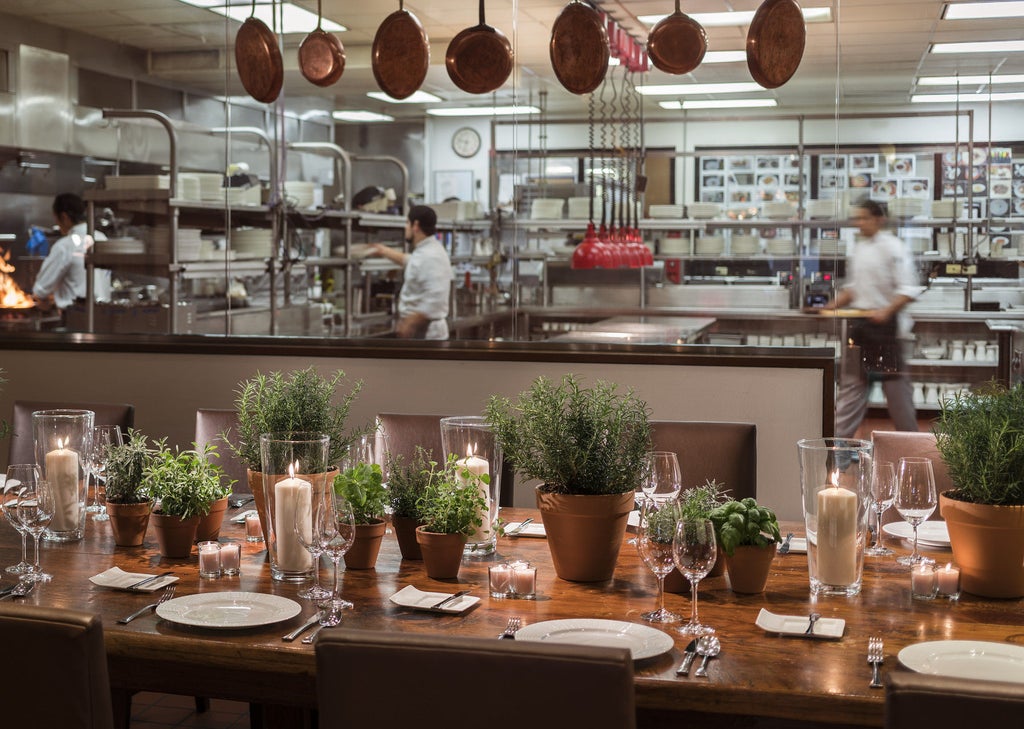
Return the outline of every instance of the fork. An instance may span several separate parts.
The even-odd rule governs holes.
[[[872,678],[869,687],[874,688],[882,688],[883,685],[880,679],[880,667],[884,660],[884,645],[882,637],[872,636],[869,638],[867,662],[872,665]]]
[[[173,598],[175,590],[175,586],[171,584],[165,591],[157,602],[147,605],[127,616],[116,621],[120,624],[127,624],[150,610],[155,610],[157,606]]]
[[[520,616],[513,616],[509,618],[508,623],[505,629],[498,637],[500,639],[515,639],[515,634],[522,626],[522,622]]]

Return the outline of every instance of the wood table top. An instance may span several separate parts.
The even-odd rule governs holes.
[[[884,691],[868,689],[870,671],[865,659],[868,636],[881,635],[886,640],[883,674],[900,669],[896,655],[902,647],[925,640],[964,639],[1024,643],[1023,600],[987,600],[964,594],[959,602],[911,600],[909,573],[890,558],[866,558],[863,591],[856,597],[812,597],[809,591],[806,554],[777,555],[765,594],[739,596],[728,589],[726,577],[709,578],[700,584],[700,619],[718,630],[723,653],[711,663],[707,680],[674,676],[688,640],[671,626],[659,627],[675,639],[673,651],[636,663],[637,707],[655,711],[688,711],[879,727],[883,722]],[[311,708],[316,704],[314,648],[299,642],[285,643],[280,638],[315,613],[314,605],[295,596],[301,585],[273,581],[262,543],[245,543],[243,526],[225,522],[220,540],[242,543],[242,575],[214,580],[200,579],[195,551],[190,560],[162,560],[150,533],[143,548],[114,548],[108,523],[90,521],[83,541],[67,544],[43,543],[41,564],[54,580],[35,589],[24,602],[90,611],[102,616],[114,688],[130,690],[152,690]],[[387,535],[375,570],[343,572],[342,595],[356,604],[342,622],[347,628],[448,634],[454,636],[496,637],[512,615],[521,616],[525,625],[553,619],[596,618],[643,623],[639,615],[655,606],[656,581],[630,544],[623,544],[614,578],[605,583],[575,584],[556,578],[544,538],[500,538],[496,559],[464,562],[457,582],[428,579],[420,562],[401,561],[394,535]],[[293,598],[303,606],[300,616],[275,625],[239,630],[213,630],[176,625],[151,614],[121,626],[115,620],[156,599],[151,595],[115,591],[94,586],[87,578],[114,566],[133,572],[156,573],[171,569],[179,579],[176,596],[222,591],[251,591]],[[847,621],[840,640],[812,640],[768,634],[754,624],[761,607],[775,613],[802,616],[813,612]],[[487,594],[487,566],[509,558],[526,559],[538,567],[538,600],[495,600]],[[481,603],[460,616],[413,612],[389,603],[388,597],[409,584],[428,591],[449,592],[467,588]],[[0,528],[0,565],[14,564],[20,556],[17,535],[7,526]],[[689,596],[666,595],[667,608],[688,616]],[[503,509],[503,517],[510,521],[537,514],[531,510]],[[949,551],[929,553],[941,564],[953,559]],[[332,573],[326,560],[320,576],[328,583]],[[784,525],[799,533],[803,525]],[[892,547],[907,551],[898,541]]]

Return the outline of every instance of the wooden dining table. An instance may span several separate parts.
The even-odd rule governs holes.
[[[657,626],[675,641],[671,651],[635,663],[636,697],[640,726],[677,726],[680,718],[698,718],[708,726],[736,726],[738,720],[755,720],[758,726],[842,725],[876,727],[883,725],[884,691],[869,688],[870,668],[865,658],[869,635],[885,638],[883,674],[902,669],[896,655],[905,646],[924,641],[966,639],[1024,644],[1023,600],[988,600],[964,594],[959,601],[911,599],[909,571],[890,558],[866,558],[862,592],[852,597],[811,596],[805,553],[776,555],[765,593],[750,595],[733,594],[725,576],[708,578],[699,585],[700,619],[718,631],[722,653],[710,663],[707,679],[674,674],[689,640],[671,625]],[[151,534],[141,548],[115,548],[108,523],[89,519],[81,542],[42,544],[41,566],[54,577],[24,598],[24,603],[84,610],[102,617],[113,690],[124,695],[141,690],[239,700],[264,706],[277,727],[301,722],[301,715],[316,707],[314,646],[280,639],[317,611],[315,605],[296,596],[302,585],[272,581],[264,544],[245,542],[244,525],[225,522],[220,540],[241,543],[241,575],[201,580],[195,551],[189,560],[161,559]],[[343,628],[497,638],[513,615],[527,625],[554,619],[591,618],[645,624],[640,615],[656,605],[656,579],[639,558],[635,546],[623,543],[613,580],[597,583],[571,583],[556,577],[544,538],[500,537],[493,557],[465,560],[456,582],[428,579],[421,562],[401,560],[394,534],[387,534],[375,570],[344,570],[341,591],[356,606],[344,615]],[[237,630],[199,628],[175,624],[150,613],[124,626],[115,621],[154,600],[156,596],[93,586],[88,578],[116,565],[129,572],[156,573],[171,570],[178,578],[176,596],[225,591],[257,592],[291,598],[301,605],[301,614],[281,623]],[[809,639],[768,633],[754,623],[761,608],[778,614],[843,619],[846,627],[840,639]],[[524,559],[537,566],[537,600],[490,598],[487,566],[508,559]],[[410,610],[393,604],[388,598],[406,585],[437,592],[468,590],[481,601],[463,614],[452,615]],[[0,526],[0,564],[13,564],[20,557],[19,538],[6,523]],[[666,607],[687,617],[691,606],[688,595],[667,594]],[[539,515],[530,509],[502,509],[506,522]],[[947,550],[926,553],[942,565],[953,558]],[[326,559],[320,573],[326,585],[332,576]],[[803,532],[802,525],[783,524],[783,531]],[[905,554],[909,546],[897,540],[891,546]]]

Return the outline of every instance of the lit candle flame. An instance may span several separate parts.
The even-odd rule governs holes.
[[[289,464],[288,468],[289,478],[295,478],[295,473],[299,466],[299,462],[295,461],[294,463]]]
[[[61,440],[63,439],[58,438],[57,441],[57,449],[59,450],[63,450],[65,446],[65,441]]]
[[[840,476],[840,472],[837,470],[831,474],[831,482],[834,488],[839,488],[839,483],[838,483]]]

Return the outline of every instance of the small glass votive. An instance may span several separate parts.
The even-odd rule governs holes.
[[[237,543],[228,543],[220,545],[220,564],[223,576],[236,576],[240,574],[240,545]]]
[[[937,592],[938,596],[954,601],[958,600],[961,594],[960,579],[960,571],[959,567],[952,563],[948,563],[943,567],[936,569],[936,578]]]
[[[251,513],[246,515],[245,521],[246,539],[247,542],[260,542],[264,541],[261,523],[257,513]]]
[[[510,586],[511,596],[520,599],[534,599],[536,594],[536,568],[531,566],[528,562],[512,562],[509,567],[511,573],[510,582]]]
[[[938,589],[937,582],[937,577],[934,564],[930,562],[922,562],[912,566],[911,573],[911,594],[914,599],[926,600],[930,600],[935,598]]]
[[[491,566],[488,570],[489,578],[489,590],[492,598],[505,598],[510,596],[511,582],[512,573],[507,563],[502,563]]]
[[[221,546],[219,542],[213,541],[204,541],[197,544],[199,559],[199,573],[201,578],[219,578],[221,575]]]

